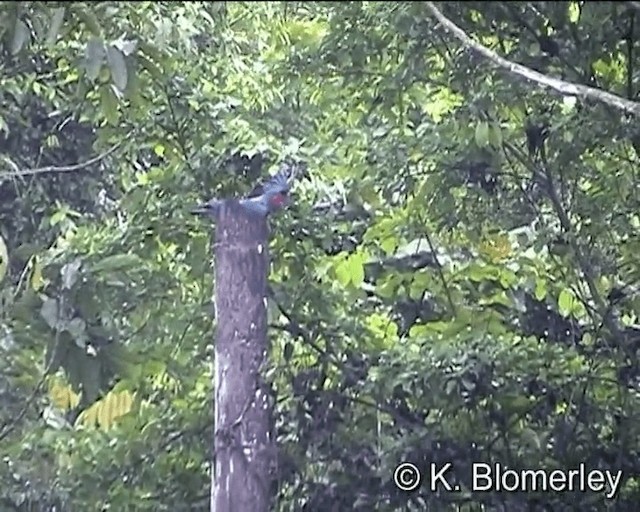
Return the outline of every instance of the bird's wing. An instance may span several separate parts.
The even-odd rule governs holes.
[[[289,179],[290,172],[288,166],[283,166],[276,174],[268,178],[263,182],[257,185],[247,196],[247,198],[256,197],[266,193],[281,193],[288,192],[289,188],[290,188]]]
[[[288,192],[290,187],[289,180],[289,174],[288,169],[283,168],[276,174],[264,183],[263,187],[265,193],[270,192]]]

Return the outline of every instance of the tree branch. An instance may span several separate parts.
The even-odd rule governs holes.
[[[12,172],[0,173],[0,181],[6,178],[22,176],[33,175],[48,173],[59,173],[76,171],[92,165],[102,160],[112,153],[122,145],[123,141],[120,141],[105,152],[83,162],[76,164],[65,166],[49,166],[31,169],[16,169]]]
[[[512,62],[506,59],[472,39],[460,28],[442,14],[432,2],[426,2],[427,7],[442,25],[467,47],[477,52],[493,63],[497,67],[505,69],[511,73],[520,76],[566,95],[581,97],[601,102],[625,112],[640,115],[640,103],[629,100],[599,89],[579,84],[575,84],[547,76],[520,64]]]
[[[582,250],[571,222],[568,214],[564,207],[560,198],[557,193],[552,175],[546,162],[543,162],[544,166],[544,172],[547,182],[547,195],[549,198],[562,227],[566,234],[570,245],[575,255],[575,257],[596,307],[596,311],[601,315],[603,323],[608,327],[619,344],[623,338],[619,329],[612,317],[606,303],[599,292],[595,280],[595,275],[594,270],[589,260]]]
[[[300,325],[284,307],[278,299],[272,289],[270,287],[268,291],[269,296],[280,312],[287,320],[288,324],[284,326],[271,324],[269,326],[289,333],[294,337],[301,337],[303,341],[318,353],[322,357],[332,359],[330,354],[313,341],[307,331],[300,326]]]
[[[444,290],[450,307],[450,311],[453,316],[457,316],[457,312],[456,307],[453,301],[451,293],[447,282],[445,277],[443,268],[437,256],[437,253],[434,244],[433,244],[430,236],[429,231],[426,227],[426,222],[424,219],[420,219],[424,227],[424,231],[425,237],[429,246],[430,252],[432,253],[435,265],[439,276],[443,285]]]
[[[594,309],[601,318],[603,323],[610,331],[619,344],[623,338],[619,328],[610,314],[611,312],[597,288],[595,273],[589,259],[580,246],[574,227],[555,188],[555,184],[546,159],[542,160],[542,171],[526,160],[525,156],[511,144],[505,142],[505,149],[509,151],[535,176],[545,181],[545,193],[549,200],[572,249],[579,269],[580,269],[594,304]],[[584,300],[588,314],[590,309]]]

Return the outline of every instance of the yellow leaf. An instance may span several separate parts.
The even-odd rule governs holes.
[[[34,291],[40,291],[44,287],[45,283],[42,273],[42,267],[37,257],[35,256],[32,258],[33,268],[31,275],[31,285]]]
[[[95,426],[97,419],[97,402],[91,406],[83,411],[78,417],[75,422],[76,426],[81,424],[85,426]]]
[[[80,397],[70,386],[63,383],[58,380],[51,381],[49,388],[49,395],[52,402],[56,407],[64,411],[66,411],[77,407]]]
[[[133,396],[129,390],[125,390],[120,392],[110,392],[87,409],[78,417],[76,424],[82,424],[86,426],[97,426],[103,429],[108,429],[115,423],[118,418],[130,412],[133,405]]]
[[[480,245],[479,249],[482,254],[490,260],[495,262],[503,260],[512,254],[512,247],[507,235],[498,235],[494,237],[486,238]]]
[[[112,419],[111,410],[109,406],[109,402],[103,400],[97,404],[98,406],[98,411],[97,416],[98,424],[101,428],[105,429],[109,427],[111,423],[111,417]]]

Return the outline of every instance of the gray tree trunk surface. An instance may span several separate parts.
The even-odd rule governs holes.
[[[271,414],[270,403],[262,385],[260,370],[267,351],[267,319],[266,302],[268,265],[266,220],[247,212],[234,201],[228,201],[217,220],[214,246],[215,272],[216,333],[214,382],[215,396],[214,470],[212,474],[211,510],[217,512],[268,512],[269,504],[271,441],[270,437]]]

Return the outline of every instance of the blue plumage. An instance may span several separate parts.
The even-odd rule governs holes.
[[[285,164],[281,168],[276,174],[254,188],[246,197],[239,200],[239,203],[250,211],[259,215],[266,216],[273,212],[283,208],[288,203],[288,195],[290,188],[290,183],[295,174],[296,168]],[[198,206],[192,210],[193,214],[203,215],[214,218],[218,213],[224,201],[217,199],[213,199]]]

